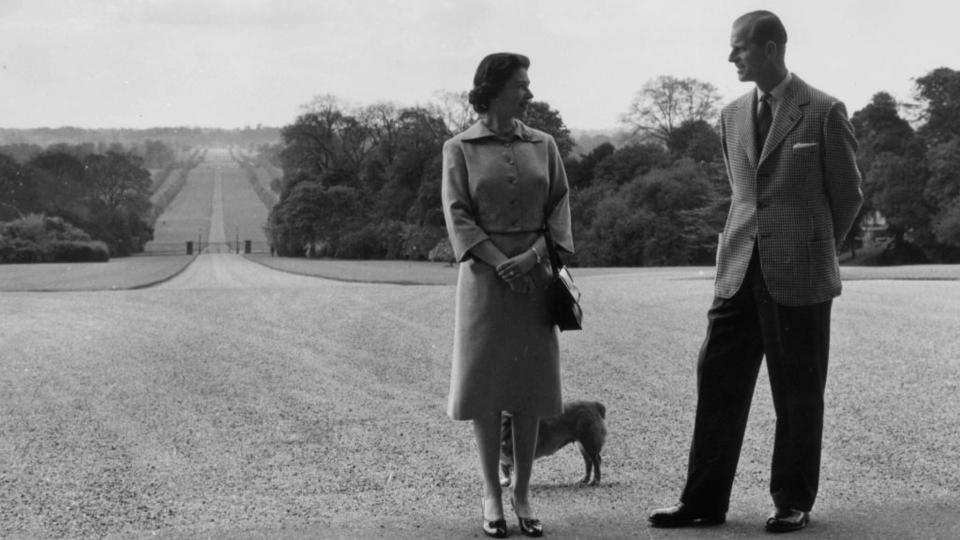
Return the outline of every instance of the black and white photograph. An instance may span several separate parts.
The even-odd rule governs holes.
[[[582,540],[780,538],[915,540],[960,539],[960,7],[937,0],[596,0],[0,0],[0,539],[406,540],[544,537]]]

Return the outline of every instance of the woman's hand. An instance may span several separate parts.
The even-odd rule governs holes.
[[[521,294],[529,294],[535,289],[536,285],[530,274],[524,274],[514,279],[506,281],[513,292]]]
[[[509,283],[514,280],[529,273],[537,265],[537,258],[532,250],[528,250],[521,254],[508,259],[496,267],[497,272],[499,277]]]

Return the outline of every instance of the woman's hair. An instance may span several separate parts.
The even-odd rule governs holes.
[[[478,66],[474,77],[474,87],[469,93],[469,101],[476,112],[481,114],[488,111],[490,103],[511,78],[517,69],[528,69],[530,64],[529,58],[523,55],[514,53],[494,53],[485,57]]]

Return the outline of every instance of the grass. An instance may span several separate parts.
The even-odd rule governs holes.
[[[71,291],[94,290],[118,290],[142,288],[166,280],[182,271],[193,261],[194,256],[178,255],[169,256],[139,256],[113,259],[104,263],[66,263],[14,264],[0,265],[0,291],[12,292],[17,291]]]
[[[447,420],[444,412],[449,371],[454,288],[449,285],[423,287],[290,278],[298,287],[148,289],[113,293],[79,292],[0,294],[0,346],[5,354],[0,387],[0,537],[231,538],[474,538],[479,504],[476,460],[469,424]],[[571,447],[536,464],[534,483],[535,506],[553,538],[766,538],[761,525],[770,503],[766,490],[774,419],[765,375],[761,373],[726,527],[683,532],[647,530],[644,519],[648,508],[674,502],[681,487],[695,399],[694,366],[712,290],[709,276],[685,269],[584,269],[576,275],[584,296],[586,330],[560,337],[565,398],[599,399],[607,405],[610,437],[604,452],[604,484],[594,490],[574,487],[583,463]],[[960,483],[956,426],[960,420],[960,342],[956,339],[960,282],[932,280],[850,280],[835,304],[821,495],[809,538],[953,538],[960,530],[951,518],[960,507],[955,490]],[[425,274],[425,264],[411,266],[399,281]],[[357,276],[354,267],[345,265],[341,277]]]
[[[193,258],[184,256],[116,258],[107,263],[18,265],[0,265],[0,291],[60,291],[140,288],[165,279],[180,272]],[[407,285],[455,285],[457,278],[457,267],[446,264],[420,261],[368,261],[274,257],[263,254],[251,254],[245,258],[271,268],[290,273],[351,282],[385,283]],[[960,265],[908,265],[910,266],[869,267],[841,266],[841,275],[845,281],[876,280],[960,280]],[[672,276],[687,279],[713,279],[713,267],[654,267],[640,268],[623,267],[619,268],[576,268],[572,270],[576,280],[591,276],[616,275]]]

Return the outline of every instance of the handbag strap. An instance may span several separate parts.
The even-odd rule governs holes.
[[[559,278],[559,269],[562,267],[563,263],[557,251],[551,235],[549,227],[545,223],[543,231],[547,247],[548,255],[551,265],[553,274],[555,278]]]

